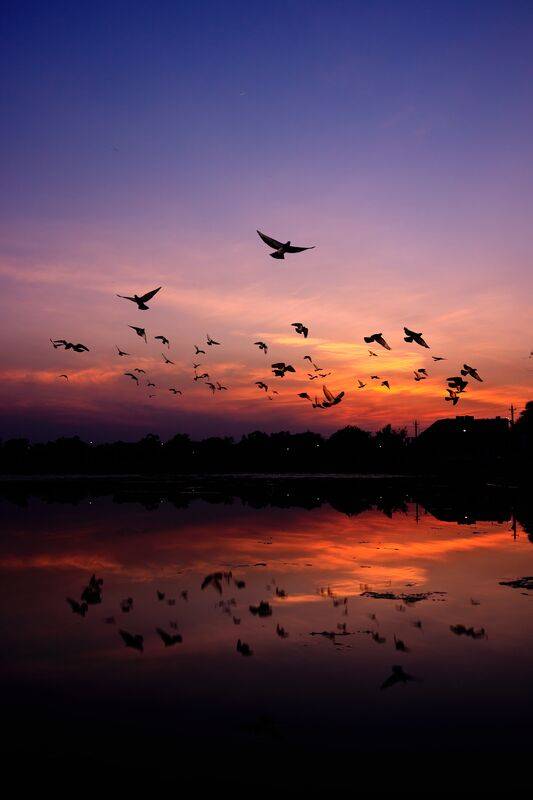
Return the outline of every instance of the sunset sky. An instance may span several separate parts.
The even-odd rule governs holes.
[[[9,3],[4,13],[1,56],[4,118],[0,133],[2,172],[0,278],[3,330],[0,369],[0,437],[24,435],[37,440],[74,433],[90,439],[137,438],[145,434],[239,435],[254,429],[330,432],[349,423],[375,429],[389,421],[398,426],[459,414],[507,416],[511,402],[519,409],[533,396],[532,264],[533,242],[533,5],[529,2],[316,2],[173,2]],[[316,411],[296,393],[320,391],[321,381],[307,381],[307,353],[328,373],[327,387],[347,393],[340,406]],[[446,376],[457,374],[464,361],[478,368],[484,383],[471,383],[456,409],[444,401]],[[274,261],[255,230],[316,249]],[[213,396],[202,382],[193,383],[194,343],[208,351],[201,368],[230,388]],[[163,286],[145,313],[114,295],[142,293]],[[371,359],[362,336],[381,331],[393,349]],[[154,399],[122,373],[140,367],[157,386]],[[50,338],[86,343],[91,352],[79,354],[51,348]],[[431,350],[403,342],[403,325],[424,333]],[[294,364],[296,375],[275,379],[268,367],[275,360]],[[261,379],[280,392],[271,400],[253,384]],[[290,324],[300,320],[310,327],[309,339],[297,336]],[[415,383],[412,370],[426,366],[430,379]],[[170,350],[162,349],[153,337],[164,333],[171,341]],[[368,378],[372,373],[390,381],[390,392]],[[147,345],[127,325],[147,327]],[[267,357],[252,344],[260,338],[270,345]],[[223,344],[205,348],[206,332]],[[119,359],[115,344],[132,355]],[[448,358],[434,365],[431,354]],[[162,351],[176,364],[165,366]]]

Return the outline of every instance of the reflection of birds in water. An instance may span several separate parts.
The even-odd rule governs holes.
[[[258,346],[259,349],[263,351],[265,355],[266,355],[268,351],[268,347],[266,343],[262,341],[256,341],[254,344]]]
[[[464,376],[469,375],[476,380],[480,382],[483,382],[476,369],[466,364],[463,364],[463,368],[460,371],[461,375]]]
[[[116,296],[122,299],[127,299],[137,304],[138,310],[148,310],[149,307],[145,304],[150,300],[160,291],[161,287],[159,287],[141,296],[135,294],[132,296],[126,296],[118,295]]]
[[[246,656],[250,656],[254,653],[247,643],[243,642],[239,639],[237,642],[236,649],[241,655]]]
[[[81,595],[81,600],[90,605],[95,605],[102,602],[102,595],[103,579],[99,578],[93,573],[88,583],[84,588]]]
[[[160,590],[156,590],[156,594],[159,601],[163,601],[165,598],[165,592],[161,592]]]
[[[479,639],[488,639],[485,629],[481,628],[477,630],[472,627],[467,627],[461,624],[457,625],[451,625],[450,629],[455,635],[460,636],[466,636],[466,637],[478,640]]]
[[[272,615],[272,609],[269,603],[265,601],[261,601],[257,606],[250,605],[249,608],[251,614],[262,618],[267,617]]]
[[[429,349],[429,345],[425,341],[423,338],[422,333],[419,333],[412,331],[406,327],[404,327],[405,336],[403,340],[409,343],[414,342],[423,347]]]
[[[374,342],[379,345],[388,350],[392,350],[386,341],[381,333],[375,333],[364,337],[364,341],[368,344]],[[373,351],[369,351],[370,353]]]
[[[65,599],[70,606],[73,613],[83,617],[85,617],[87,613],[88,609],[88,605],[85,601],[79,602],[72,598],[68,597]]]
[[[380,376],[378,375],[372,375],[370,376],[371,380],[380,380]]]
[[[133,598],[129,597],[125,599],[123,599],[120,603],[120,607],[122,612],[125,613],[129,613],[133,606]]]
[[[392,665],[392,673],[382,684],[380,688],[383,690],[391,687],[399,683],[405,683],[417,680],[416,678],[406,673],[401,665]]]
[[[144,338],[145,344],[147,341],[146,330],[143,328],[135,326],[129,325],[130,328],[133,329],[140,338]]]
[[[291,245],[290,240],[284,243],[281,242],[270,237],[258,230],[257,232],[261,239],[270,247],[275,251],[269,254],[272,257],[276,259],[284,259],[285,254],[294,253],[298,253],[310,249],[314,249],[314,246],[308,247],[298,247]]]
[[[125,646],[136,650],[143,653],[144,645],[144,637],[140,634],[132,634],[122,629],[119,629],[119,633],[124,642]]]
[[[167,346],[168,349],[170,345],[169,339],[163,335],[159,335],[154,337],[155,340],[160,340],[162,344]]]
[[[183,641],[181,634],[170,634],[161,628],[157,627],[156,631],[167,648]]]
[[[395,649],[401,652],[407,653],[409,650],[403,640],[399,639],[394,634],[394,639]]]
[[[298,334],[303,335],[305,339],[306,338],[308,337],[308,333],[309,331],[307,326],[300,322],[296,322],[291,324],[291,326],[295,328],[295,332]]]
[[[283,627],[278,624],[277,623],[276,630],[277,636],[283,639],[285,639],[289,637],[289,635]]]

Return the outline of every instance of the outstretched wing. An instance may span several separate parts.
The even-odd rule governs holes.
[[[333,402],[334,398],[334,397],[327,387],[324,384],[323,388],[322,386],[324,395],[329,402]]]
[[[310,249],[314,249],[315,247],[316,246],[304,247],[300,247],[292,246],[292,245],[287,248],[287,252],[290,253],[296,253],[304,251]]]
[[[261,239],[270,247],[276,250],[282,247],[282,243],[262,233],[261,231],[257,230],[257,232]]]
[[[144,303],[145,303],[152,298],[158,293],[161,288],[162,287],[159,287],[147,293],[146,294],[141,297],[140,296],[140,301]]]

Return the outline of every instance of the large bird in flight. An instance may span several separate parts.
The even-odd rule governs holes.
[[[470,366],[466,364],[463,364],[463,369],[460,370],[461,375],[464,376],[469,375],[476,380],[483,383],[483,379],[479,375],[476,368]]]
[[[72,350],[79,353],[86,351],[88,352],[89,348],[84,345],[80,343],[74,343],[64,340],[50,340],[53,345],[55,349],[62,346],[66,350]]]
[[[166,337],[162,335],[161,335],[153,337],[155,340],[159,340],[163,343],[162,344],[167,346],[168,349],[169,347],[169,339]]]
[[[425,341],[423,338],[422,333],[419,333],[412,331],[406,327],[404,327],[405,336],[403,340],[409,343],[414,342],[423,347],[429,349],[429,345]]]
[[[364,341],[368,344],[374,342],[380,345],[386,349],[391,351],[390,347],[383,337],[382,333],[375,333],[364,337]]]
[[[270,256],[276,259],[284,259],[286,253],[298,253],[310,249],[314,249],[314,246],[308,247],[297,247],[292,245],[290,241],[283,243],[270,237],[258,230],[256,231],[260,237],[266,244],[274,250],[274,252],[270,253]]]
[[[253,343],[259,348],[259,349],[263,351],[265,355],[266,355],[268,351],[268,347],[266,343],[262,341],[257,341]]]
[[[295,368],[291,365],[287,365],[283,362],[276,362],[271,365],[274,375],[280,377],[284,377],[286,372],[290,372],[294,373],[296,372]]]
[[[117,294],[117,298],[118,297],[122,299],[127,299],[137,304],[139,310],[147,310],[150,308],[145,304],[150,300],[160,291],[161,287],[159,287],[141,296],[134,294],[134,296],[125,296]]]
[[[307,339],[309,330],[308,329],[303,323],[299,322],[295,322],[290,325],[295,328],[296,333],[305,336],[303,337]]]

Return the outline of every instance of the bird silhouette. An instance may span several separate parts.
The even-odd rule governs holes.
[[[150,387],[157,388],[155,384],[156,383],[150,382],[148,381],[146,385],[148,387]]]
[[[165,364],[175,365],[173,364],[176,363],[166,357],[162,352],[161,354]]]
[[[259,349],[263,351],[265,355],[266,355],[268,351],[268,347],[266,343],[261,341],[254,342],[254,344],[257,345]]]
[[[369,356],[370,357],[378,357],[378,354],[373,352],[374,351],[368,350]]]
[[[119,347],[115,345],[117,349],[119,357],[120,356],[129,356],[130,354],[125,351],[122,351]]]
[[[124,375],[129,377],[137,383],[137,385],[139,384],[139,380],[137,376],[130,372],[125,372]]]
[[[139,634],[132,634],[122,629],[119,629],[119,633],[124,642],[127,647],[135,649],[139,651],[139,652],[143,652],[144,646],[144,637]]]
[[[62,375],[58,375],[58,378],[62,378],[66,379],[67,383],[69,380],[68,375],[64,374],[60,374]]]
[[[477,369],[466,364],[465,363],[460,371],[461,375],[464,376],[469,375],[476,380],[480,382],[483,382],[482,378],[478,375]]]
[[[207,345],[209,346],[220,345],[221,343],[215,340],[208,334],[207,335]]]
[[[448,388],[447,391],[449,394],[449,396],[444,398],[447,401],[451,401],[454,406],[458,404],[459,398],[458,393],[455,389]]]
[[[388,380],[383,380],[380,385],[390,390],[390,385]]]
[[[168,349],[170,344],[170,343],[168,338],[162,335],[159,335],[154,337],[155,340],[159,340],[163,343],[162,344],[167,346]]]
[[[308,247],[297,247],[292,245],[290,241],[283,243],[270,237],[258,230],[256,231],[260,237],[268,246],[274,250],[274,252],[269,254],[272,258],[284,260],[285,254],[302,252],[309,249],[314,249],[314,246]]]
[[[213,396],[214,395],[216,391],[216,385],[210,382],[206,382],[205,385],[209,387],[212,392]]]
[[[371,380],[380,380],[380,376],[378,375],[371,375]]]
[[[88,352],[89,348],[81,343],[75,343],[65,340],[50,340],[55,348],[62,347],[66,350],[72,350],[79,353],[84,352]]]
[[[225,386],[220,383],[221,382],[216,381],[216,385],[217,391],[221,391],[228,390],[228,387]]]
[[[202,354],[206,354],[206,351],[202,349],[201,349],[196,345],[194,345],[195,349],[195,355]]]
[[[139,337],[144,338],[146,344],[147,341],[146,330],[143,328],[138,327],[129,325],[131,326],[127,326],[129,327],[135,331]]]
[[[363,383],[359,378],[358,380],[358,389],[361,389],[365,387],[366,385],[366,383]]]
[[[429,345],[425,341],[423,338],[422,333],[419,333],[412,331],[406,327],[404,327],[405,336],[403,340],[409,343],[414,342],[423,347],[429,349]]]
[[[375,333],[364,337],[364,341],[368,344],[374,342],[379,345],[388,350],[392,350],[388,344],[381,333]]]
[[[285,362],[277,362],[272,364],[271,363],[271,367],[274,375],[280,377],[284,377],[287,372],[295,373],[296,372],[295,368],[291,365],[286,365]]]
[[[451,376],[446,379],[449,387],[455,390],[456,392],[461,393],[465,391],[467,384],[468,386],[468,381],[466,381],[460,376]]]
[[[182,393],[181,391],[176,389],[172,387],[168,389],[171,392],[175,395],[182,395]]]
[[[146,374],[146,371],[144,369],[140,368],[134,368],[134,370],[133,371],[138,373],[141,374]]]
[[[339,404],[344,396],[344,391],[341,391],[338,395],[334,396],[325,385],[321,388],[323,389],[323,393],[326,399],[322,403],[322,407],[327,408]]]
[[[147,310],[150,308],[145,304],[151,299],[160,291],[161,287],[159,287],[141,296],[134,294],[134,296],[126,296],[118,295],[116,296],[122,299],[127,299],[137,304],[138,310]]]
[[[292,323],[291,326],[295,328],[296,333],[304,336],[305,339],[306,337],[307,339],[309,330],[308,329],[304,324],[300,322],[295,322],[297,323]]]
[[[266,393],[268,390],[268,386],[265,382],[261,381],[256,381],[255,384],[260,390],[264,390]]]
[[[444,360],[448,360],[444,357],[442,357],[432,356],[432,359],[436,362]]]

